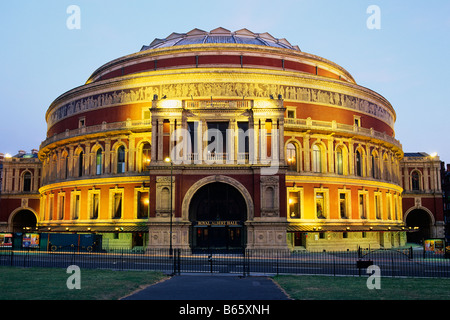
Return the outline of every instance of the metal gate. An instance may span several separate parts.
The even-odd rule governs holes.
[[[230,251],[216,250],[197,250],[193,252],[189,250],[174,249],[173,256],[173,274],[188,273],[227,273],[240,274],[244,276],[248,275],[248,259],[247,261],[245,250],[234,250]]]

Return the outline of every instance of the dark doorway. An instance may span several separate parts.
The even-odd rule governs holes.
[[[244,222],[247,216],[247,209],[245,200],[239,191],[232,186],[224,183],[215,182],[206,185],[199,189],[192,199],[190,204],[189,213],[190,221],[192,222],[191,237],[191,245],[193,249],[215,249],[226,250],[243,249],[246,243]]]
[[[143,247],[144,245],[143,233],[132,233],[132,244],[133,248],[136,247]]]
[[[36,228],[37,221],[36,217],[33,212],[32,212],[28,210],[22,210],[15,214],[15,215],[12,222],[13,228],[13,232],[17,232],[34,231]]]
[[[422,243],[423,240],[431,237],[430,227],[431,225],[431,219],[429,215],[426,211],[419,209],[415,209],[408,214],[406,218],[406,226],[411,228],[411,232],[407,232],[407,242],[416,243]]]

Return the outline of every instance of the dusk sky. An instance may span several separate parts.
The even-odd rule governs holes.
[[[165,38],[173,32],[184,33],[196,28],[208,31],[220,27],[233,31],[245,28],[256,33],[267,32],[277,38],[285,38],[293,45],[298,45],[302,51],[320,56],[338,64],[350,72],[358,84],[375,91],[389,100],[396,112],[397,118],[395,126],[396,138],[402,143],[404,152],[437,152],[443,162],[450,163],[450,150],[448,137],[450,84],[450,1],[414,1],[316,0],[312,1],[288,0],[269,1],[263,0],[191,1],[162,1],[44,0],[40,1],[18,0],[2,2],[0,11],[1,67],[0,89],[1,93],[0,153],[17,154],[18,150],[38,149],[46,134],[45,113],[52,101],[65,92],[83,84],[98,67],[116,58],[139,51],[143,45],[148,45],[156,38]],[[66,21],[73,16],[66,11],[71,4],[80,8],[80,29],[69,29]],[[381,10],[378,20],[373,11],[366,12],[372,4]],[[367,21],[378,23],[378,28],[368,28]]]

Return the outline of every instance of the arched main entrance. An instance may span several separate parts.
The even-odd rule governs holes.
[[[409,232],[407,234],[407,242],[416,243],[422,243],[423,239],[427,239],[431,237],[431,226],[432,222],[429,213],[424,210],[420,209],[415,209],[407,214],[406,219],[406,226],[414,230],[414,228],[418,228],[417,231]]]
[[[244,223],[247,218],[247,206],[244,198],[240,192],[234,187],[226,183],[218,182],[213,182],[205,185],[197,190],[190,201],[189,210],[189,219],[192,223],[191,232],[191,245],[192,249],[217,249],[226,250],[241,249],[245,247],[246,241],[246,235]]]
[[[27,230],[32,231],[36,229],[37,220],[35,215],[32,211],[25,209],[23,209],[14,214],[12,221],[12,226],[13,232],[17,233],[27,231]]]

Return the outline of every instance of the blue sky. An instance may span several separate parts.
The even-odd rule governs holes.
[[[46,134],[45,112],[52,101],[68,90],[84,84],[93,71],[110,60],[139,51],[142,45],[148,45],[154,38],[163,38],[174,32],[188,32],[195,27],[207,31],[221,26],[232,31],[245,28],[257,33],[267,32],[278,38],[285,38],[303,51],[321,56],[342,66],[352,74],[358,84],[376,91],[390,101],[397,113],[396,137],[402,144],[405,152],[437,152],[445,163],[450,162],[450,147],[448,142],[448,102],[450,66],[450,1],[436,1],[316,0],[312,1],[288,0],[269,1],[263,0],[217,1],[211,0],[167,1],[40,0],[2,1],[0,8],[1,69],[0,86],[0,152],[16,154],[19,149],[29,151],[34,148],[38,149]],[[81,30],[69,30],[65,23],[70,16],[66,11],[70,5],[78,5],[81,11]],[[366,23],[371,14],[365,12],[370,5],[377,5],[381,11],[381,29],[368,29]]]

